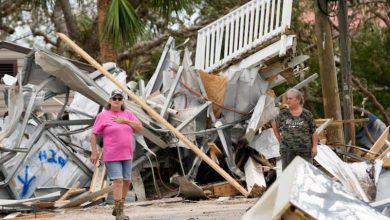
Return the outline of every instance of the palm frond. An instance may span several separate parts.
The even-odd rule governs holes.
[[[47,10],[48,8],[48,6],[54,6],[55,2],[55,0],[25,0],[24,4],[33,8],[44,8],[42,9]]]
[[[153,7],[162,13],[164,16],[169,17],[173,11],[177,13],[183,10],[189,10],[192,5],[197,3],[199,1],[197,0],[153,0],[152,3]]]
[[[128,0],[111,0],[108,9],[104,23],[103,34],[103,38],[107,39],[113,45],[115,49],[125,46],[130,46],[134,45],[138,38],[143,34],[144,30],[142,23],[131,4],[130,4]]]

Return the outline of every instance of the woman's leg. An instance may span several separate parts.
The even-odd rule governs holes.
[[[122,161],[117,161],[115,162],[106,162],[106,167],[108,178],[113,181],[113,194],[115,202],[112,214],[117,217],[115,218],[118,220],[124,220],[129,218],[123,214],[123,202],[122,198],[123,194],[123,177],[124,179],[123,170],[123,166]]]
[[[129,189],[129,187],[131,183],[131,176],[132,164],[132,160],[128,160],[126,161],[122,161],[123,175],[123,183],[122,194],[122,198],[124,201],[126,197]]]
[[[114,200],[117,201],[122,199],[122,195],[124,190],[123,189],[124,183],[123,179],[115,179],[113,182],[113,192]]]

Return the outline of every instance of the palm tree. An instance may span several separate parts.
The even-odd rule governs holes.
[[[98,19],[97,17],[100,40],[100,62],[116,61],[116,52],[122,48],[126,47],[130,47],[137,42],[145,31],[145,25],[138,15],[135,8],[144,2],[136,0],[98,0]],[[151,7],[156,9],[168,19],[173,12],[177,12],[183,9],[188,9],[190,5],[196,3],[196,1],[184,0],[152,0],[149,2]]]

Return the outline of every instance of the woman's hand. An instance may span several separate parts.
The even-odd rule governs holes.
[[[317,146],[313,146],[311,152],[311,154],[312,158],[316,157],[318,153],[318,151]]]
[[[98,160],[98,156],[97,152],[92,152],[90,158],[90,159],[93,165],[94,164],[95,165],[96,164]]]
[[[112,121],[119,123],[128,123],[128,119],[121,117],[112,117]]]

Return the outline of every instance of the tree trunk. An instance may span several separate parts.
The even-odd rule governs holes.
[[[104,21],[108,8],[110,1],[111,0],[98,0],[97,3],[97,8],[98,12],[97,17],[98,26],[99,34],[99,39],[100,53],[99,60],[101,63],[110,62],[116,62],[116,54],[111,45],[107,40],[103,39],[102,35],[103,33]]]
[[[328,16],[322,11],[327,11],[327,7],[326,0],[320,0],[316,2],[320,5],[315,4],[315,16],[316,20],[315,25],[315,30],[317,41],[317,46],[319,59],[320,69],[320,75],[322,87],[323,101],[325,116],[325,118],[332,118],[335,120],[341,120],[341,111],[339,93],[337,82],[336,70],[335,66],[334,57],[332,37]],[[336,143],[344,144],[344,139],[343,134],[342,125],[338,125],[327,128],[327,135],[328,143],[333,144],[338,144]],[[319,6],[323,9],[324,10],[320,10]]]
[[[339,37],[340,47],[340,58],[342,78],[342,83],[343,111],[343,119],[348,120],[354,119],[353,104],[352,84],[351,77],[351,68],[348,31],[347,3],[347,1],[339,0],[339,9],[338,13],[339,27],[340,39]],[[344,125],[344,135],[346,143],[351,143],[351,145],[355,145],[355,123],[348,123]]]

